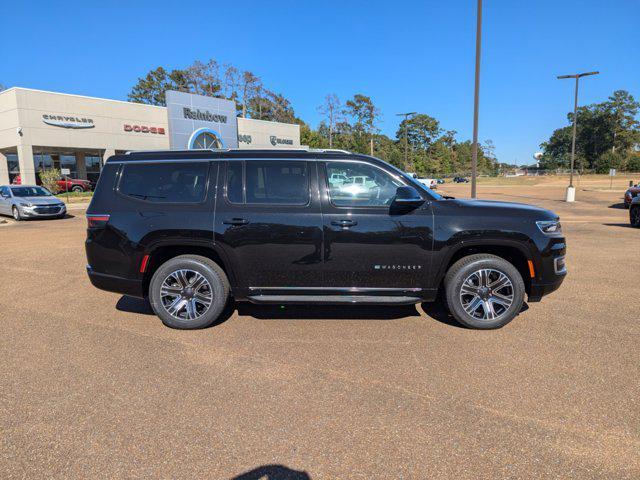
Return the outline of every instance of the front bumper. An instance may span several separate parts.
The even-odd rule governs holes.
[[[28,218],[43,217],[41,218],[60,216],[66,214],[66,205],[56,206],[58,205],[42,205],[40,206],[33,206],[29,207],[25,206],[18,206],[20,212],[23,217]]]

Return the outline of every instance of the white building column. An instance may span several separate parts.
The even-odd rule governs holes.
[[[106,149],[104,152],[102,159],[102,165],[104,165],[104,164],[108,158],[115,155],[115,150],[113,149]]]
[[[0,184],[10,184],[8,165],[7,157],[1,151],[0,154]]]
[[[18,145],[17,150],[19,165],[21,180],[21,184],[36,184],[36,174],[33,153],[32,145]]]

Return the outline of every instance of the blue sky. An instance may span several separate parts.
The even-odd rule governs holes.
[[[85,1],[1,2],[0,15],[5,20],[0,31],[0,84],[18,86],[124,100],[137,78],[159,65],[175,68],[184,67],[196,59],[228,62],[261,76],[266,86],[289,97],[299,117],[315,126],[321,120],[316,108],[327,93],[335,92],[344,100],[357,92],[371,96],[383,114],[381,131],[393,136],[399,123],[395,112],[417,111],[437,117],[444,128],[458,130],[460,139],[471,138],[472,128],[475,25],[475,0],[427,1],[248,1],[166,2],[98,2]],[[480,140],[493,139],[500,161],[526,163],[554,128],[564,125],[573,100],[573,82],[555,80],[555,75],[600,69],[601,75],[585,79],[581,86],[580,103],[603,101],[614,89],[625,89],[640,98],[640,0],[485,0],[481,89]]]

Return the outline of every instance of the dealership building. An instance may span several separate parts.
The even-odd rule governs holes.
[[[20,88],[16,87],[0,92],[0,184],[11,183],[18,174],[24,183],[36,183],[36,172],[53,168],[68,169],[72,178],[97,180],[104,161],[110,156],[132,150],[223,148],[301,148],[299,125],[288,124],[236,117],[236,107],[233,101],[178,92],[167,92],[167,107],[149,105],[106,99]]]

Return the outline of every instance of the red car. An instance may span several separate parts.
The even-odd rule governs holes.
[[[640,195],[640,185],[636,185],[632,187],[629,187],[624,196],[624,204],[625,208],[629,208],[630,205],[633,200],[636,196]]]
[[[92,184],[89,180],[75,179],[68,178],[66,179],[61,179],[56,182],[59,188],[59,193],[68,191],[71,192],[77,192],[92,191]],[[12,183],[17,185],[21,184],[21,176],[17,174]],[[39,177],[36,178],[37,185],[41,185],[41,181]]]

